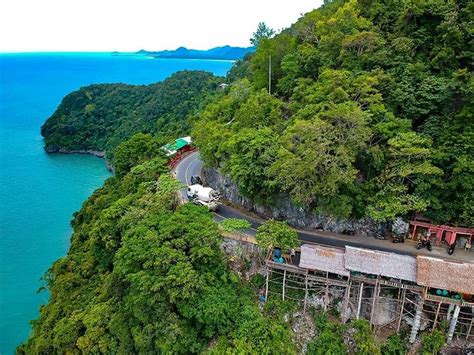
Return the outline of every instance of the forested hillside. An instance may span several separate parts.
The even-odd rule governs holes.
[[[92,150],[107,151],[110,159],[116,146],[136,133],[146,133],[157,134],[166,139],[171,140],[189,131],[187,116],[197,110],[206,102],[206,97],[214,95],[218,84],[222,82],[222,78],[216,77],[209,73],[200,71],[181,71],[160,83],[138,86],[122,84],[101,84],[84,87],[67,95],[53,114],[42,127],[41,132],[45,139],[45,150],[52,152],[62,150]]]
[[[256,53],[248,57],[232,69],[229,75],[230,88],[226,96],[211,103],[195,122],[192,134],[207,166],[219,168],[237,183],[241,193],[257,201],[272,203],[283,193],[301,206],[327,215],[359,218],[368,216],[377,221],[393,220],[397,216],[408,216],[414,212],[422,212],[437,222],[474,226],[474,84],[472,64],[474,46],[472,29],[474,6],[471,1],[335,0],[302,17],[290,28],[271,38],[260,38]],[[271,60],[271,96],[268,91],[270,56]]]
[[[234,353],[293,353],[290,329],[280,321],[261,314],[250,284],[242,280],[228,268],[226,259],[220,248],[221,236],[207,209],[190,204],[178,206],[176,193],[180,185],[168,172],[165,158],[158,154],[153,158],[141,147],[154,145],[157,151],[160,147],[154,137],[141,134],[124,143],[118,151],[124,166],[136,166],[119,171],[120,175],[111,178],[87,200],[72,222],[74,231],[68,256],[56,261],[44,278],[51,295],[49,303],[41,308],[40,318],[34,322],[32,338],[17,351],[27,354],[80,353],[134,354],[153,353],[197,353],[207,349],[212,353],[221,354],[226,349],[234,349]]]

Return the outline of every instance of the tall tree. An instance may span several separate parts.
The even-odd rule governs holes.
[[[271,38],[275,33],[275,31],[267,26],[264,22],[259,22],[259,23],[256,30],[253,34],[251,40],[250,38],[250,42],[254,47],[258,47],[262,40]]]

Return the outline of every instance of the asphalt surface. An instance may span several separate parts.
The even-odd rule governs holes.
[[[447,254],[446,248],[440,247],[434,247],[432,253],[424,249],[417,250],[414,242],[408,242],[399,244],[395,244],[387,240],[381,240],[360,236],[348,236],[327,232],[296,230],[301,241],[314,244],[318,244],[342,248],[346,246],[350,246],[395,253],[412,256],[419,255],[425,255],[435,257],[465,261],[472,261],[473,257],[471,253],[458,250],[451,256]],[[196,175],[201,175],[202,163],[200,159],[199,152],[194,152],[185,157],[178,163],[173,172],[176,178],[187,185],[190,185],[191,176]],[[226,205],[221,205],[216,213],[214,213],[214,221],[219,222],[227,218],[236,218],[248,220],[252,225],[251,229],[246,230],[244,233],[250,236],[255,236],[256,230],[263,220],[256,218],[236,209]],[[187,201],[186,191],[182,190],[183,199]]]

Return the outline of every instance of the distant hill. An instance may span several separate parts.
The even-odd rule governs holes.
[[[207,50],[202,50],[188,49],[184,47],[180,47],[175,50],[153,51],[141,50],[135,53],[142,54],[160,58],[176,58],[199,59],[211,59],[234,60],[242,59],[246,54],[254,51],[256,49],[253,47],[233,47],[228,45],[226,46],[217,47]]]
[[[218,86],[224,79],[203,71],[182,71],[174,74],[162,82],[150,85],[107,84],[96,84],[84,87],[67,95],[53,114],[44,124],[40,130],[45,140],[45,150],[49,152],[80,151],[107,151],[107,158],[112,159],[114,147],[139,132],[155,134],[159,133],[170,140],[189,131],[187,116],[193,113],[205,102],[207,97],[214,95]]]

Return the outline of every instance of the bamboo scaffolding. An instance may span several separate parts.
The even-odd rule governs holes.
[[[400,332],[403,318],[410,317],[414,320],[410,336],[410,341],[415,341],[420,323],[426,321],[430,322],[432,333],[442,319],[450,318],[452,312],[446,310],[449,304],[451,311],[458,307],[456,323],[451,322],[448,340],[455,336],[469,341],[472,337],[474,308],[472,304],[462,301],[428,294],[427,288],[399,280],[387,279],[379,275],[375,278],[362,275],[350,276],[334,274],[326,271],[304,269],[294,265],[277,263],[266,261],[265,299],[278,295],[284,300],[293,300],[302,303],[303,311],[307,312],[310,297],[321,297],[323,302],[322,307],[326,312],[331,303],[337,300],[342,300],[341,320],[368,318],[374,332],[379,331],[384,328],[391,328]],[[383,324],[375,324],[376,313],[383,310],[388,315],[384,320]],[[348,314],[348,308],[351,303],[353,311]]]

